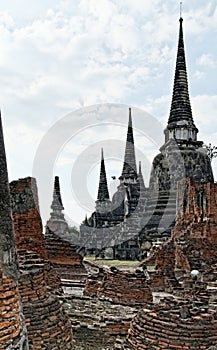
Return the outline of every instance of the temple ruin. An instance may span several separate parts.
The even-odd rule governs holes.
[[[194,123],[189,96],[183,34],[183,18],[180,19],[178,46],[172,99],[168,123],[165,130],[165,142],[160,149],[160,153],[153,160],[150,178],[149,187],[145,188],[141,169],[137,172],[132,121],[132,110],[129,108],[129,120],[122,174],[119,178],[120,182],[116,192],[110,200],[106,176],[104,158],[102,153],[100,176],[96,209],[89,219],[84,221],[80,228],[81,236],[80,244],[85,249],[86,253],[116,259],[133,259],[145,257],[151,245],[147,245],[147,241],[152,242],[157,240],[162,242],[170,236],[176,220],[176,197],[178,181],[184,178],[188,178],[205,183],[214,181],[209,157],[203,147],[203,142],[197,140],[198,130]]]
[[[139,164],[139,171],[137,172],[132,121],[132,111],[129,107],[129,117],[127,134],[125,152],[123,167],[121,176],[119,177],[120,183],[111,200],[109,195],[103,150],[102,151],[99,185],[95,211],[87,221],[87,217],[84,222],[80,227],[80,246],[84,249],[86,254],[91,255],[99,256],[112,259],[120,259],[133,260],[139,256],[139,249],[138,238],[141,227],[141,222],[145,207],[147,196],[147,192],[144,183],[141,167],[141,161]]]
[[[0,220],[1,243],[0,250],[0,311],[0,350],[85,350],[137,350],[190,349],[213,350],[217,347],[217,185],[214,181],[209,157],[202,147],[202,142],[197,140],[198,130],[193,120],[189,98],[183,38],[182,17],[180,19],[178,50],[172,101],[168,124],[165,130],[165,142],[153,162],[149,188],[145,187],[140,165],[137,173],[132,122],[132,110],[130,110],[123,168],[118,189],[111,200],[108,191],[104,155],[102,151],[99,185],[95,211],[82,225],[80,245],[73,243],[67,222],[64,217],[59,178],[55,176],[51,212],[44,235],[40,213],[36,179],[29,177],[12,181],[9,186],[2,125],[0,120],[0,197],[1,201]],[[97,259],[93,261],[85,260],[80,252],[110,259],[141,259],[132,267],[99,265]]]
[[[209,157],[202,147],[204,142],[197,140],[198,129],[195,125],[192,114],[190,100],[189,96],[183,34],[183,19],[180,17],[180,23],[178,45],[176,65],[172,99],[168,123],[165,132],[165,144],[160,148],[160,153],[153,160],[149,186],[150,195],[147,203],[146,214],[150,218],[148,222],[142,230],[140,236],[141,240],[151,237],[161,237],[173,228],[175,223],[177,184],[179,180],[189,177],[200,182],[213,182],[213,175]]]

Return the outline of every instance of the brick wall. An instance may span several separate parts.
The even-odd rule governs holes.
[[[154,260],[155,268],[155,272],[151,274],[151,283],[150,285],[152,290],[164,290],[171,291],[175,288],[179,287],[175,278],[174,272],[176,268],[188,273],[192,270],[196,269],[204,273],[210,266],[214,266],[217,262],[217,184],[213,183],[202,183],[194,182],[189,179],[178,182],[177,205],[177,219],[176,224],[172,233],[172,237],[143,262],[148,264],[150,260]]]
[[[136,306],[143,305],[147,302],[152,302],[152,294],[145,277],[143,271],[136,273],[124,272],[117,269],[110,270],[106,270],[100,269],[99,273],[91,276],[87,279],[84,292],[85,295],[94,296],[98,297],[101,299],[108,300],[118,304]]]
[[[144,264],[151,265],[155,265],[155,269],[149,272],[150,276],[150,281],[149,285],[152,291],[164,291],[171,292],[175,289],[180,288],[180,286],[177,280],[175,273],[176,259],[175,261],[176,253],[176,248],[174,245],[174,241],[172,237],[152,252],[149,257],[142,261],[140,265],[143,266]]]
[[[72,244],[64,240],[57,235],[53,233],[48,234],[50,235],[46,234],[45,239],[45,245],[48,258],[51,263],[58,265],[80,266],[81,266],[83,258],[80,254],[76,252],[76,247]]]
[[[39,207],[36,179],[29,177],[10,182],[11,204],[12,202],[13,219],[15,235],[17,250],[22,252],[25,251],[32,251],[38,254],[44,260],[46,273],[46,282],[51,287],[53,292],[55,291],[59,293],[61,292],[61,283],[59,275],[53,269],[49,260],[48,259],[45,247],[45,241],[42,228],[42,221],[40,216]]]
[[[213,183],[206,183],[204,184],[191,181],[188,179],[180,182],[178,186],[177,204],[177,221],[173,233],[173,237],[175,241],[176,251],[176,261],[177,267],[187,270],[198,269],[204,269],[217,262],[217,184]]]
[[[44,241],[44,236],[42,230],[42,223],[39,211],[39,207],[37,190],[36,179],[29,177],[10,182],[10,188],[11,198],[13,213],[13,218],[16,240],[17,249],[31,250],[38,253],[38,255],[45,259],[47,258]]]
[[[65,349],[72,350],[74,343],[73,336],[70,322],[57,297],[53,292],[60,292],[60,278],[51,266],[46,254],[44,237],[42,231],[42,223],[39,211],[36,180],[30,177],[14,181],[10,184],[15,234],[18,250],[20,276],[19,277],[19,289],[28,333],[30,350],[44,350],[51,349],[60,350]]]
[[[0,349],[2,350],[9,349],[10,345],[12,349],[20,349],[27,350],[27,340],[24,333],[25,326],[22,317],[22,312],[20,306],[19,292],[16,284],[11,278],[2,276],[2,273],[0,273]]]
[[[3,133],[1,119],[0,115],[0,350],[7,350],[11,349],[18,350],[28,350],[28,342],[26,328],[23,315],[18,287],[18,263],[14,232],[12,219],[11,204],[9,190],[6,156],[5,151]]]
[[[56,296],[48,291],[46,280],[46,274],[44,261],[35,253],[20,252],[19,256],[20,264],[19,263],[20,270],[19,287],[26,323],[28,333],[30,350],[56,349],[59,350],[65,349],[72,350],[74,343],[73,336],[70,322],[68,317]]]
[[[189,300],[183,300],[179,301],[171,298],[161,300],[160,304],[154,305],[150,305],[146,308],[140,310],[132,322],[128,338],[129,343],[133,346],[133,349],[147,350],[174,349],[187,349],[185,350],[194,349],[207,349],[208,347],[217,343],[217,312],[215,308],[210,309],[206,303],[204,305],[203,301],[196,298],[189,298]]]
[[[76,247],[71,243],[63,239],[56,234],[52,232],[46,232],[45,237],[45,242],[46,252],[49,260],[52,266],[62,279],[76,279],[74,275],[82,274],[86,274],[85,268],[82,263],[83,258],[80,254],[76,252]]]

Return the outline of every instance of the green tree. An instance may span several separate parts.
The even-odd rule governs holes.
[[[212,146],[210,142],[209,145],[203,144],[203,147],[207,150],[207,154],[210,159],[211,162],[213,158],[217,157],[217,148],[216,146]]]
[[[69,235],[68,239],[74,243],[76,244],[78,242],[79,238],[79,231],[77,227],[75,226],[69,226]]]

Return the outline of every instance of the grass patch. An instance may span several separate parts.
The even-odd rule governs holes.
[[[83,259],[92,262],[98,265],[114,266],[119,267],[130,267],[135,268],[139,266],[139,262],[138,261],[118,260],[113,260],[101,259],[97,259],[94,257],[87,257],[87,256]]]

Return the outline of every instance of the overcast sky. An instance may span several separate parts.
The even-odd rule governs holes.
[[[51,0],[0,0],[0,101],[4,130],[10,180],[35,175],[40,171],[43,178],[49,177],[39,194],[40,205],[44,223],[48,216],[51,197],[53,176],[59,174],[66,216],[77,226],[86,215],[93,211],[97,192],[100,155],[100,147],[104,147],[109,187],[112,192],[118,182],[111,180],[111,175],[120,176],[127,121],[127,106],[133,106],[133,119],[138,160],[142,160],[142,168],[147,186],[152,159],[163,141],[158,134],[155,139],[145,116],[143,120],[141,110],[150,114],[154,125],[159,122],[164,130],[169,114],[176,56],[179,24],[179,1],[169,0],[67,0],[63,1]],[[216,77],[217,61],[216,47],[217,17],[217,0],[192,0],[183,2],[184,33],[190,95],[195,124],[199,129],[198,139],[208,143],[217,144],[217,81]],[[71,119],[65,131],[58,122],[68,122],[66,116],[71,112]],[[79,163],[87,172],[85,179],[79,176]],[[48,159],[49,154],[48,149],[53,151],[53,161],[50,165]],[[112,110],[98,107],[111,102]],[[95,118],[93,105],[97,105],[98,118]],[[88,167],[84,168],[85,158],[89,160]],[[47,146],[44,139],[52,141]],[[85,205],[85,192],[88,199]],[[37,166],[42,168],[33,171]]]

